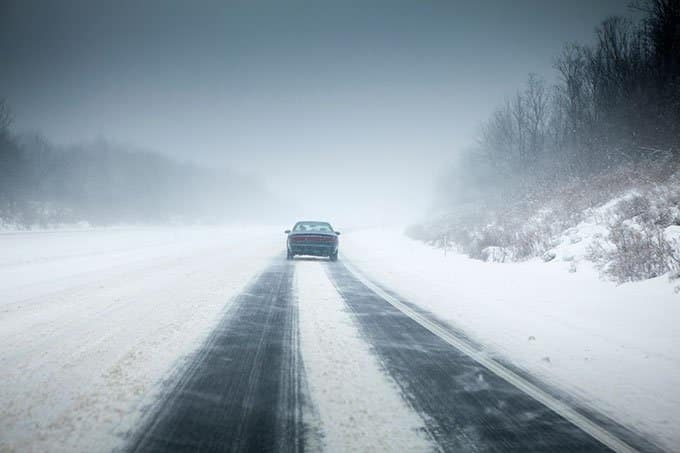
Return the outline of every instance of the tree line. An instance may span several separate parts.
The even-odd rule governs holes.
[[[188,163],[180,163],[156,153],[133,150],[101,140],[79,145],[64,147],[53,144],[41,136],[17,137],[11,131],[12,118],[7,103],[0,100],[0,223],[22,227],[45,226],[85,221],[97,225],[104,225],[131,222],[213,222],[269,219],[276,214],[276,204],[273,198],[256,180],[222,169],[211,169]]]
[[[659,159],[671,159],[677,161],[680,156],[680,0],[639,0],[630,6],[645,16],[640,22],[614,17],[605,20],[596,30],[596,39],[593,45],[568,44],[554,63],[559,75],[557,84],[550,86],[536,74],[529,75],[525,87],[499,107],[483,125],[477,145],[463,154],[442,184],[446,204],[459,204],[484,199],[492,202],[550,191],[564,182],[580,178],[587,178],[623,165]]]

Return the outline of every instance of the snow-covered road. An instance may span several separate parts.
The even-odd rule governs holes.
[[[143,408],[158,396],[163,382],[203,342],[234,298],[259,271],[280,251],[281,233],[270,229],[209,228],[175,229],[150,228],[146,229],[113,229],[6,234],[0,236],[0,451],[109,451],[125,442],[125,436],[138,422]]]
[[[381,289],[352,267],[319,259],[283,260],[281,231],[268,229],[195,229],[189,230],[111,230],[36,234],[32,236],[0,235],[0,244],[10,252],[0,258],[0,379],[0,451],[108,451],[118,449],[138,451],[268,451],[596,451],[638,449],[655,452],[656,447],[611,420],[586,414],[570,415],[571,408],[551,389],[542,389],[540,382],[514,374],[519,384],[494,368],[504,365],[474,356],[481,348],[451,326],[385,288]],[[445,339],[454,335],[463,347]]]
[[[295,451],[322,449],[326,451],[610,451],[631,452],[638,439],[614,432],[620,427],[601,425],[563,408],[567,406],[545,394],[549,402],[535,396],[542,392],[515,374],[512,383],[505,379],[512,372],[494,361],[495,372],[487,368],[491,360],[481,363],[464,348],[460,349],[445,341],[436,330],[431,330],[387,301],[387,297],[367,286],[342,263],[310,258],[287,262],[277,259],[236,301],[205,344],[197,352],[183,372],[179,373],[134,436],[130,451]]]

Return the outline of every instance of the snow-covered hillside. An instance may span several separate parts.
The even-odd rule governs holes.
[[[509,361],[570,395],[672,449],[680,445],[680,435],[675,427],[680,423],[680,397],[676,389],[680,387],[680,331],[676,325],[680,315],[680,302],[666,276],[644,281],[619,285],[601,278],[591,262],[582,259],[583,240],[558,247],[559,256],[547,263],[538,258],[518,263],[500,263],[484,262],[409,239],[398,230],[373,229],[347,232],[343,237],[343,256],[374,280],[464,331],[492,354]],[[588,233],[584,224],[574,235]]]
[[[616,170],[532,194],[520,201],[507,200],[503,203],[487,203],[482,200],[476,203],[453,206],[424,223],[411,226],[407,231],[409,236],[442,248],[454,249],[476,259],[495,262],[518,262],[540,257],[544,260],[568,261],[571,272],[576,271],[581,260],[588,260],[595,264],[603,276],[619,283],[655,278],[665,274],[674,280],[680,273],[680,173],[675,166],[662,161],[651,164],[622,166]]]

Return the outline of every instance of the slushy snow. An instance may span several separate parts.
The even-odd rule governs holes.
[[[399,451],[434,451],[430,441],[424,437],[425,427],[423,420],[406,404],[397,385],[381,367],[376,356],[371,353],[369,344],[361,337],[344,302],[324,271],[322,263],[300,260],[296,262],[295,284],[298,295],[301,351],[312,402],[316,407],[325,451],[333,452],[354,451],[388,452]]]

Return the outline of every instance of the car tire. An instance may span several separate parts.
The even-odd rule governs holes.
[[[288,250],[287,252],[287,256],[286,259],[289,260],[293,260],[294,256],[295,255]]]
[[[336,250],[336,252],[330,255],[329,256],[330,261],[334,261],[333,262],[337,261],[338,257],[338,253]]]

